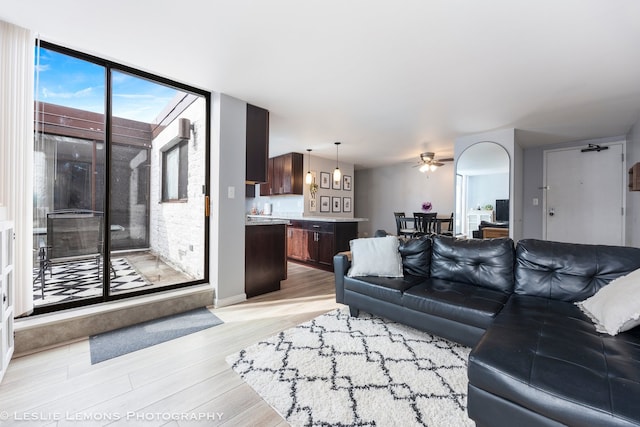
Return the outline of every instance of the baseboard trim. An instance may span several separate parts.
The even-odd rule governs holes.
[[[14,323],[15,339],[15,348],[14,357],[38,351],[78,340],[96,334],[142,322],[202,307],[208,307],[213,305],[214,290],[210,283],[186,288],[179,289],[73,309],[16,319]]]
[[[246,293],[241,293],[243,294],[236,295],[234,296],[221,299],[215,299],[214,306],[217,308],[223,307],[236,304],[243,302],[247,300]]]

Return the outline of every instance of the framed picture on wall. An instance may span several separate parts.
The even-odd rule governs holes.
[[[321,196],[320,199],[320,212],[330,212],[331,208],[330,207],[330,197],[328,196]]]
[[[348,175],[344,175],[343,178],[343,190],[347,191],[351,191],[352,187],[352,177]]]
[[[333,197],[332,200],[332,212],[341,212],[341,205],[342,199],[339,197]]]
[[[324,188],[329,189],[330,187],[330,174],[326,172],[320,172],[320,188]]]
[[[342,181],[341,180],[335,181],[332,178],[332,189],[336,190],[340,190],[341,189],[341,185]]]
[[[317,202],[315,198],[311,198],[309,201],[309,211],[312,212],[316,212],[317,208]]]
[[[343,197],[343,212],[351,212],[351,197]]]

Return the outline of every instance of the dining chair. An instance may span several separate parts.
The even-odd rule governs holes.
[[[407,228],[406,220],[402,220],[405,216],[405,212],[394,212],[394,220],[396,224],[396,235],[399,236],[401,235],[401,230]]]
[[[414,218],[408,217],[396,217],[397,235],[400,236],[412,236],[416,234],[416,229],[414,223]]]
[[[447,222],[447,229],[443,231],[440,232],[441,235],[449,236],[453,236],[454,217],[454,213],[452,211],[450,218],[447,220],[442,220],[441,223],[443,222]]]
[[[428,235],[435,234],[436,230],[436,219],[437,213],[433,212],[426,213],[422,212],[414,212],[415,226],[416,230],[416,234],[421,235]]]
[[[409,223],[414,223],[414,218],[407,218],[403,212],[394,212],[395,219],[397,231],[397,236],[409,236],[413,235],[416,231],[415,224],[411,228]]]
[[[425,231],[425,222],[424,215],[426,215],[422,212],[414,212],[413,214],[415,225],[417,235],[418,234],[422,235],[426,234]]]

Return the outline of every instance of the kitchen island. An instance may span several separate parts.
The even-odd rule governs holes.
[[[248,218],[245,224],[245,293],[248,298],[281,289],[279,283],[287,277],[287,243],[286,238],[288,220],[265,220]]]
[[[350,250],[349,242],[358,237],[358,223],[369,220],[365,218],[353,218],[312,216],[293,216],[287,217],[274,216],[270,218],[281,220],[287,220],[289,224],[287,231],[287,256],[289,260],[333,272],[333,257],[336,253]],[[249,216],[256,219],[264,219],[264,216]]]

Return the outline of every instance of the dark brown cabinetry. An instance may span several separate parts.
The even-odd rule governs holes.
[[[273,194],[271,184],[273,180],[273,173],[274,159],[269,157],[268,161],[268,165],[267,182],[263,183],[260,183],[260,196],[269,196]]]
[[[290,153],[268,159],[268,183],[260,185],[260,195],[265,196],[291,194],[303,195],[303,155],[300,153]]]
[[[311,233],[303,228],[298,228],[292,225],[289,225],[287,233],[287,254],[289,258],[301,261],[306,261],[312,259],[313,255],[310,251],[308,242]]]
[[[286,279],[287,273],[286,225],[282,224],[270,225],[254,225],[246,226],[245,239],[245,292],[248,298],[265,293],[280,290],[280,281]]]
[[[357,222],[296,221],[291,221],[287,233],[287,251],[289,259],[327,270],[333,271],[333,258],[336,253],[349,250],[349,241],[357,237]]]
[[[267,167],[269,148],[269,111],[247,103],[246,120],[246,183],[251,184],[266,182],[268,179],[268,167]]]

